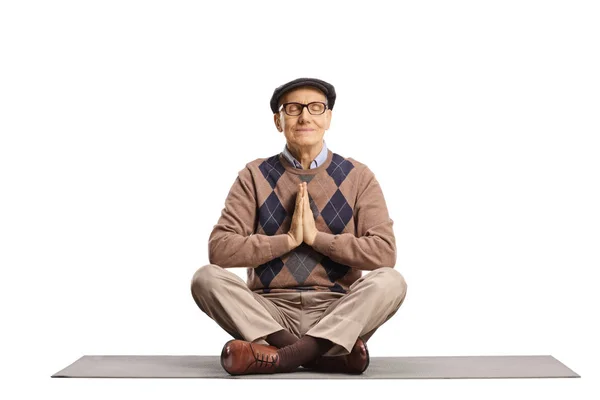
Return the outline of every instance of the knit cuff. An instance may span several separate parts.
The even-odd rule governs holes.
[[[335,250],[334,245],[339,235],[335,235],[318,231],[315,237],[315,239],[311,247],[318,252],[326,256],[330,256]]]
[[[289,236],[286,234],[279,234],[277,235],[269,236],[269,241],[271,252],[271,259],[279,257],[287,253],[292,250],[289,243]]]

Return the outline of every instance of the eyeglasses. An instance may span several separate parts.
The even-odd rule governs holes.
[[[320,115],[324,113],[327,108],[326,104],[322,102],[313,102],[306,104],[292,102],[282,104],[279,110],[283,109],[286,114],[290,116],[298,116],[302,114],[304,107],[306,107],[311,115]]]

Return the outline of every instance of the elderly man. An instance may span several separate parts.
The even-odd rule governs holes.
[[[290,372],[301,366],[319,371],[360,374],[368,368],[369,358],[366,342],[381,325],[394,315],[404,301],[408,285],[395,268],[396,248],[392,224],[381,188],[372,171],[365,165],[352,158],[346,158],[329,150],[323,138],[330,125],[336,94],[333,85],[319,79],[299,78],[276,88],[270,102],[276,128],[285,135],[286,143],[282,153],[249,162],[239,173],[225,201],[225,207],[209,238],[209,264],[198,269],[192,278],[191,291],[197,306],[234,338],[225,344],[221,353],[221,365],[230,375]],[[226,269],[247,267],[247,283]]]

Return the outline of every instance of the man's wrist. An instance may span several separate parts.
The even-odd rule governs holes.
[[[313,249],[329,257],[333,249],[332,248],[333,243],[338,235],[331,234],[321,231],[317,231],[312,245]]]
[[[311,246],[313,245],[315,240],[316,234],[316,233],[312,235],[312,237],[305,236],[304,239],[305,243]]]
[[[290,251],[292,247],[290,244],[290,235],[286,234],[280,234],[274,235],[269,237],[270,239],[272,258],[279,257],[284,254]]]

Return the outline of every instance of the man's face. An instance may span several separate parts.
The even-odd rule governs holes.
[[[323,139],[325,132],[329,128],[331,117],[331,109],[326,109],[324,113],[320,115],[311,115],[305,106],[299,116],[289,116],[282,110],[278,113],[273,115],[277,129],[285,135],[288,145],[295,148],[300,148],[320,145]],[[291,102],[306,104],[317,101],[327,104],[327,100],[325,94],[319,90],[313,87],[299,87],[286,93],[280,98],[279,105]]]

